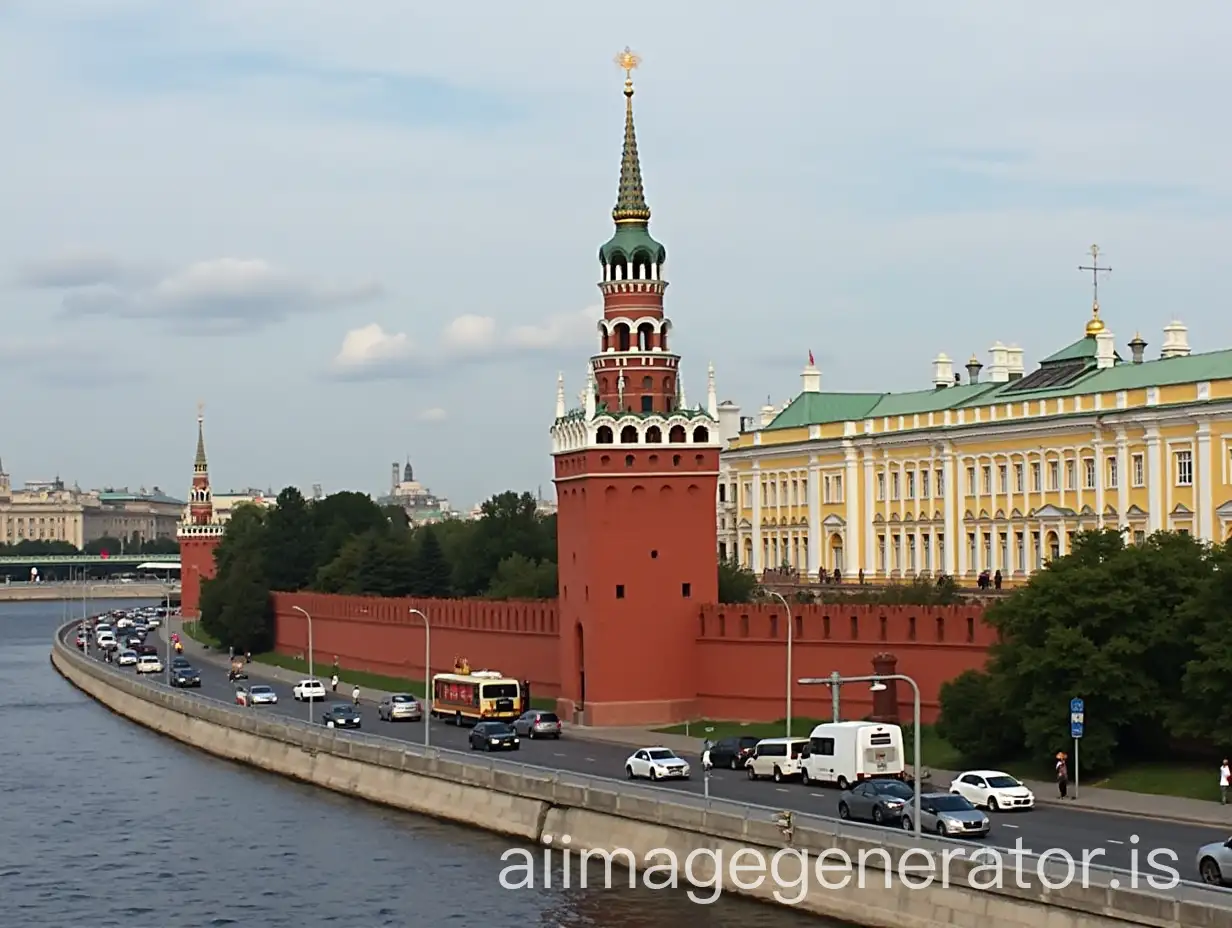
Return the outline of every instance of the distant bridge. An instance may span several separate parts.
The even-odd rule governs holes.
[[[132,566],[157,564],[160,569],[176,569],[180,567],[180,556],[176,554],[150,554],[148,555],[121,555],[105,557],[101,555],[52,555],[6,556],[0,557],[0,569],[7,566],[58,567],[85,567],[93,565]]]

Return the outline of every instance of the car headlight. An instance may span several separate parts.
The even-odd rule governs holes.
[[[490,738],[490,743],[493,744],[499,744],[499,739],[497,738]]]
[[[896,808],[902,806],[904,802],[897,800],[888,800],[886,803],[887,807],[892,808]]]

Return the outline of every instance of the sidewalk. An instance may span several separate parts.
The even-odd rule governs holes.
[[[1076,800],[1059,800],[1056,783],[1028,780],[1024,784],[1035,794],[1038,806],[1076,808],[1085,811],[1212,827],[1225,827],[1232,835],[1232,805],[1224,806],[1217,802],[1109,789],[1092,788],[1080,785]],[[699,724],[697,736],[661,733],[642,727],[593,728],[564,722],[565,731],[572,737],[602,743],[632,747],[662,746],[681,754],[700,755],[705,736]],[[192,661],[225,669],[231,664],[226,653],[209,650],[180,630],[181,621],[177,616],[164,625],[159,634],[180,631],[185,655]],[[261,674],[278,682],[292,684],[303,678],[303,674],[266,664],[260,664]],[[925,769],[931,774],[927,781],[936,789],[945,791],[958,772],[928,768],[925,755]],[[361,689],[361,703],[377,704],[388,693],[370,689]],[[351,690],[344,667],[339,674],[338,699],[347,700]],[[328,684],[332,667],[318,668],[318,677]]]

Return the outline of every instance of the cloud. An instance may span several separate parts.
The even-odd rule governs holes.
[[[435,423],[445,421],[448,417],[447,411],[439,407],[435,407],[424,410],[419,417],[422,421]]]
[[[298,314],[319,312],[370,300],[382,294],[383,288],[377,282],[343,285],[324,282],[280,268],[260,259],[222,258],[200,261],[168,273],[140,275],[108,256],[80,254],[34,262],[22,268],[18,278],[30,286],[65,290],[60,311],[67,317],[104,316],[126,319],[157,321],[176,331],[198,334],[231,334],[259,330]]]
[[[388,333],[378,324],[372,323],[366,326],[347,332],[340,348],[331,365],[331,372],[341,379],[378,379],[389,376],[406,376],[405,371],[415,354],[411,341],[405,333]]]
[[[505,332],[493,317],[469,314],[457,317],[445,326],[436,345],[429,350],[419,351],[406,333],[389,334],[377,323],[348,331],[344,336],[341,347],[330,366],[330,373],[336,378],[348,380],[376,380],[414,377],[445,365],[464,363],[482,359],[491,361],[516,360],[529,356],[582,351],[595,344],[598,307],[549,317],[540,323],[515,326]]]

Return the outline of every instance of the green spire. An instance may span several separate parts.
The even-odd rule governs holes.
[[[612,215],[616,223],[648,223],[652,214],[645,200],[642,176],[638,152],[632,102],[634,91],[632,80],[628,78],[625,83],[626,111],[624,136],[618,196]]]

